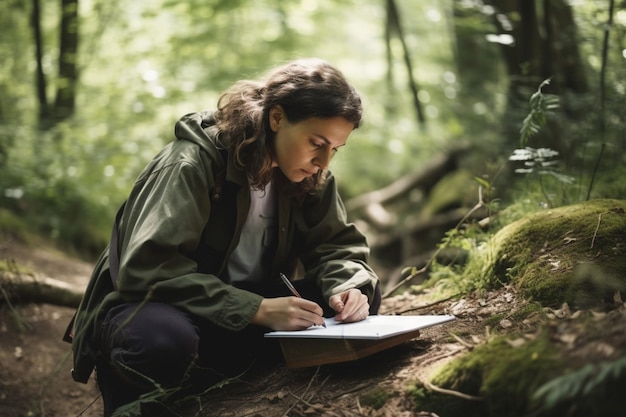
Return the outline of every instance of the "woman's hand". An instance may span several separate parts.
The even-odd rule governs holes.
[[[263,299],[256,313],[251,321],[252,324],[261,325],[276,330],[302,330],[314,325],[321,325],[324,323],[323,318],[323,310],[319,305],[312,301],[301,298],[291,297],[267,298]]]
[[[342,322],[356,322],[361,321],[368,317],[370,308],[367,296],[357,289],[350,289],[350,290],[331,296],[329,300],[329,304],[337,313],[335,320]]]

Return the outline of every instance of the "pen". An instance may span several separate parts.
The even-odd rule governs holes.
[[[284,283],[286,285],[293,295],[299,298],[303,298],[301,296],[288,278],[282,273],[279,273],[280,277]],[[325,322],[321,325],[326,328],[326,326]]]
[[[293,295],[299,298],[302,298],[289,279],[282,273],[280,273],[280,276],[285,285],[287,286]]]

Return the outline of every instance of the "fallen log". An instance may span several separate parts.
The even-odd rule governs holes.
[[[405,219],[400,227],[385,233],[372,233],[367,237],[370,245],[372,258],[383,265],[407,265],[407,261],[422,253],[428,253],[441,239],[447,230],[457,227],[463,221],[481,221],[489,215],[485,209],[472,211],[466,208],[455,208],[442,213],[426,217],[418,215]]]
[[[82,298],[83,289],[59,280],[37,274],[14,273],[12,272],[4,271],[0,273],[0,304],[8,302],[13,305],[19,304],[32,303],[52,304],[59,306],[77,308]]]
[[[361,212],[367,210],[369,205],[383,205],[392,203],[394,200],[406,197],[407,193],[416,188],[426,190],[430,189],[441,177],[457,168],[457,157],[461,153],[462,149],[451,151],[433,158],[429,164],[422,168],[406,175],[402,177],[385,187],[368,193],[363,194],[346,201],[345,205],[348,212],[352,214]]]

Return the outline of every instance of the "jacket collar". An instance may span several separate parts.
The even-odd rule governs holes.
[[[236,165],[234,156],[234,152],[229,151],[227,155],[226,168],[226,180],[241,186],[248,186],[248,181],[247,176],[245,171]]]

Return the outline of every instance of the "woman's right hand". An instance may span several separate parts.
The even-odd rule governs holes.
[[[253,324],[260,325],[275,330],[302,330],[314,325],[321,325],[324,323],[323,318],[323,310],[319,305],[312,301],[297,297],[289,296],[290,297],[266,298],[263,299],[257,311],[250,322]]]

